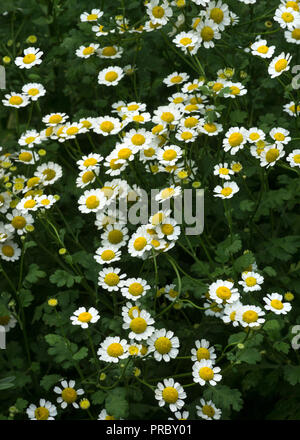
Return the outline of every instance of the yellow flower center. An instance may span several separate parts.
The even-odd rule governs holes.
[[[49,416],[49,410],[47,408],[43,407],[37,407],[34,413],[37,420],[47,420]]]
[[[128,160],[132,153],[132,150],[129,148],[123,148],[119,150],[118,154],[118,158],[121,159]]]
[[[106,46],[108,47],[103,48],[102,53],[102,55],[109,57],[111,57],[115,55],[116,55],[117,51],[115,48],[116,47],[110,46]]]
[[[255,277],[249,276],[251,277],[247,277],[245,280],[247,286],[250,287],[255,286],[257,284],[256,279]]]
[[[173,122],[175,118],[174,119],[174,115],[170,112],[163,112],[161,116],[161,119],[165,122],[169,124]]]
[[[49,199],[43,199],[40,203],[45,206],[49,205],[51,203]]]
[[[39,90],[36,88],[32,88],[28,90],[27,93],[31,96],[35,96],[39,94]]]
[[[234,321],[236,316],[236,311],[234,311],[230,313],[229,317],[231,321]]]
[[[54,124],[59,124],[62,120],[63,119],[61,115],[57,114],[53,115],[49,118],[49,123]]]
[[[192,43],[192,39],[187,37],[185,37],[180,40],[180,44],[182,44],[184,46],[188,45]]]
[[[212,406],[208,405],[204,405],[202,408],[202,410],[203,414],[204,414],[211,418],[214,416],[215,412],[214,408]]]
[[[145,119],[144,118],[142,115],[136,115],[132,117],[133,121],[140,123],[140,122],[144,122]]]
[[[154,17],[159,19],[163,17],[165,14],[164,8],[160,6],[156,6],[152,8],[152,13]]]
[[[198,122],[197,118],[193,117],[189,117],[185,120],[184,124],[186,128],[192,128],[198,124]]]
[[[165,235],[171,235],[174,231],[174,227],[170,224],[163,224],[161,228],[162,233]]]
[[[240,90],[241,91],[238,87],[234,86],[232,86],[230,87],[231,93],[232,95],[236,95],[240,94]]]
[[[299,40],[300,38],[300,29],[298,28],[294,29],[292,31],[292,38],[297,39],[295,40]]]
[[[276,161],[276,160],[279,156],[279,154],[280,154],[278,149],[270,149],[266,154],[266,161],[269,163]]]
[[[144,150],[144,155],[147,157],[151,157],[155,154],[155,150],[153,148],[149,148],[149,149]]]
[[[219,298],[226,301],[226,300],[230,299],[232,294],[230,289],[224,286],[221,286],[217,288],[216,293]]]
[[[73,388],[67,387],[62,391],[62,395],[61,396],[65,402],[70,404],[71,403],[75,402],[77,398],[77,393],[75,389]]]
[[[122,165],[120,162],[119,164],[115,162],[119,159],[112,159],[110,162],[110,167],[112,170],[116,170],[122,167]]]
[[[113,416],[107,415],[105,418],[105,420],[115,420],[115,417]]]
[[[214,30],[210,27],[205,25],[201,31],[201,36],[204,41],[211,41],[213,39],[214,35]]]
[[[182,76],[178,75],[173,77],[170,79],[171,82],[177,84],[175,83],[179,83],[183,80]]]
[[[284,70],[285,69],[286,69],[288,63],[286,59],[280,59],[282,60],[278,60],[275,64],[275,69],[277,73],[278,71],[278,73]]]
[[[172,196],[174,194],[175,190],[172,188],[168,188],[164,189],[161,193],[161,197],[164,199],[165,199]]]
[[[229,138],[228,141],[231,147],[235,147],[240,145],[243,141],[243,135],[240,133],[232,133]]]
[[[23,101],[23,99],[19,96],[13,96],[9,99],[9,103],[13,105],[21,105]]]
[[[74,135],[78,133],[79,131],[78,127],[77,127],[73,126],[75,127],[70,127],[66,130],[66,134],[69,135]]]
[[[197,349],[197,354],[196,352],[197,358],[197,360],[200,361],[202,359],[210,359],[210,353],[208,349],[203,347],[201,347]]]
[[[111,250],[106,250],[102,252],[101,256],[102,260],[107,261],[108,261],[112,260],[115,256],[115,252]]]
[[[139,251],[143,250],[146,245],[147,245],[147,241],[146,238],[142,237],[138,237],[140,238],[135,239],[133,246],[134,246],[135,250]]]
[[[84,312],[80,314],[79,313],[78,319],[80,322],[87,323],[91,321],[92,317],[92,315],[88,312]]]
[[[250,139],[254,141],[258,140],[260,136],[259,135],[258,133],[254,132],[249,135]]]
[[[35,137],[27,137],[25,140],[26,144],[31,144],[29,143],[35,142],[33,141],[37,138]]]
[[[174,160],[177,156],[177,154],[175,150],[173,150],[169,149],[171,150],[166,150],[163,154],[163,158],[164,160],[169,161]]]
[[[163,389],[162,396],[165,402],[169,404],[174,404],[178,399],[178,391],[173,387],[167,387]]]
[[[11,225],[16,229],[23,229],[25,227],[26,223],[26,219],[22,216],[15,216],[12,220]]]
[[[86,199],[86,207],[89,209],[96,209],[99,205],[99,199],[94,195],[90,196]]]
[[[131,320],[130,325],[131,330],[135,333],[138,334],[144,333],[147,327],[147,323],[146,320],[140,317],[138,317]]]
[[[105,73],[105,80],[109,82],[114,82],[118,77],[118,76],[117,72],[113,71],[112,71]]]
[[[85,172],[82,176],[82,182],[85,183],[91,182],[94,178],[95,176],[93,172],[94,171],[89,170]]]
[[[219,92],[224,86],[224,84],[219,82],[216,82],[213,86],[212,88],[214,92]]]
[[[144,144],[146,139],[145,138],[143,135],[139,134],[135,134],[131,139],[132,143],[137,146],[140,146]]]
[[[36,59],[36,58],[35,54],[28,54],[24,56],[23,60],[24,64],[29,64],[33,63]]]
[[[219,169],[219,173],[223,175],[228,175],[229,171],[229,169],[227,168],[223,168],[223,167]]]
[[[154,343],[156,349],[160,354],[164,354],[169,353],[172,347],[171,341],[168,338],[164,337],[160,337],[155,341],[155,345]]]
[[[174,290],[175,289],[170,289],[169,294],[168,292],[169,296],[173,297],[171,298],[176,298],[178,295],[179,294],[178,291]]]
[[[114,124],[110,121],[105,121],[101,123],[100,128],[103,131],[108,133],[112,131],[114,128]]]
[[[2,248],[2,253],[7,257],[13,257],[14,253],[15,253],[13,247],[9,245],[4,245]]]
[[[205,130],[210,133],[212,133],[216,131],[217,129],[216,125],[212,123],[207,123],[203,125],[204,130]]]
[[[87,20],[90,21],[94,21],[98,19],[98,15],[96,14],[90,14],[87,16]]]
[[[242,316],[243,321],[247,323],[252,323],[257,321],[258,317],[258,316],[257,312],[250,310],[245,312],[244,312]]]
[[[19,160],[25,162],[29,162],[31,161],[33,156],[32,155],[31,153],[27,152],[23,152],[19,154]]]
[[[220,24],[222,21],[224,17],[224,13],[223,13],[222,9],[218,8],[213,8],[210,13],[210,17],[215,23]]]
[[[118,285],[118,284],[120,280],[119,276],[115,273],[111,272],[113,273],[107,273],[104,279],[105,284],[109,285],[110,286],[114,286]]]
[[[213,379],[214,375],[214,373],[212,369],[208,367],[202,367],[201,369],[200,367],[199,374],[200,378],[206,381],[209,381]]]
[[[107,352],[109,356],[114,357],[119,357],[123,355],[124,351],[124,350],[121,344],[119,343],[111,343],[107,348]]]
[[[4,315],[6,316],[0,316],[0,325],[5,326],[9,323],[10,319],[10,316],[8,315]]]
[[[232,191],[232,188],[228,187],[226,187],[221,190],[221,194],[225,197],[229,197],[227,196],[231,195]]]
[[[27,209],[31,209],[35,207],[36,205],[36,201],[32,199],[28,200],[24,203],[24,208]]]
[[[294,21],[294,17],[293,14],[292,14],[288,12],[283,12],[285,13],[282,13],[281,17],[285,22],[290,23]]]
[[[285,140],[285,135],[283,133],[277,132],[279,133],[275,133],[274,138],[275,140],[280,141],[280,142]]]
[[[300,163],[300,154],[298,154],[293,157],[295,163]]]
[[[277,299],[273,299],[270,304],[271,306],[272,307],[278,310],[284,309],[282,308],[284,307],[282,302],[281,301]]]
[[[130,285],[128,290],[130,294],[134,296],[138,296],[142,294],[144,290],[143,286],[139,283],[137,282],[135,282]]]
[[[123,238],[123,234],[122,231],[118,230],[113,230],[109,232],[108,237],[108,241],[113,244],[117,244],[121,242]]]
[[[256,50],[258,50],[256,51],[262,54],[266,54],[268,52],[269,48],[269,47],[265,45],[263,45],[259,46]]]
[[[83,49],[83,55],[90,55],[94,53],[95,52],[95,48],[90,46]]]
[[[184,140],[188,140],[192,138],[193,136],[193,134],[192,133],[187,131],[188,132],[182,132],[181,134],[181,138]]]
[[[86,168],[87,167],[93,166],[97,164],[97,160],[94,158],[89,158],[87,159],[83,162],[83,164]]]

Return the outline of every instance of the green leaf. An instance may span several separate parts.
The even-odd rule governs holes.
[[[28,405],[28,401],[24,399],[19,397],[16,402],[15,405],[20,412],[23,412],[27,406]]]
[[[273,345],[274,348],[278,351],[282,352],[286,354],[288,353],[290,349],[290,345],[289,344],[282,341],[275,341]]]
[[[212,400],[216,406],[224,410],[226,409],[230,409],[238,411],[242,408],[243,402],[241,392],[237,389],[232,389],[225,385],[219,385],[209,388],[204,391],[203,395],[206,400]]]
[[[299,383],[300,383],[300,366],[299,366],[288,365],[284,367],[284,378],[293,386]]]
[[[109,392],[109,395],[106,397],[105,402],[105,407],[109,415],[111,415],[115,417],[116,418],[126,418],[128,415],[129,406],[127,401],[126,398],[126,390],[125,388],[117,387]]]
[[[51,375],[47,375],[42,378],[40,382],[40,385],[47,391],[48,391],[61,379],[61,375],[53,374]]]
[[[73,359],[77,361],[78,361],[87,357],[88,353],[88,348],[86,347],[81,347],[81,348],[78,352],[73,355]]]
[[[29,307],[33,300],[34,300],[34,296],[32,294],[30,290],[26,289],[20,289],[19,294],[19,298],[20,302],[24,308]]]
[[[255,258],[252,252],[248,252],[239,257],[235,260],[233,266],[235,271],[238,272],[242,272],[248,268],[255,262]]]
[[[29,270],[27,275],[24,280],[26,282],[32,284],[36,283],[40,278],[44,278],[46,275],[46,273],[44,271],[40,270],[39,266],[36,264],[32,264],[29,266]]]
[[[15,386],[14,382],[16,378],[15,376],[11,376],[1,379],[0,380],[0,390],[6,390],[4,389],[14,388]]]
[[[98,405],[97,404],[101,405],[104,401],[106,397],[106,393],[103,392],[105,391],[99,390],[97,391],[91,395],[91,400],[94,405]]]
[[[261,360],[261,355],[259,351],[257,349],[253,348],[246,348],[239,351],[238,351],[237,355],[237,359],[243,362],[254,365],[255,364]]]
[[[50,282],[57,285],[59,287],[65,286],[69,288],[73,286],[75,282],[78,283],[82,280],[80,276],[76,276],[66,271],[58,269],[59,270],[56,270],[54,274],[50,276]]]

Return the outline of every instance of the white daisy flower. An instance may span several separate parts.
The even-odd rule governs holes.
[[[76,180],[76,186],[80,188],[83,188],[90,184],[94,182],[99,173],[99,169],[96,168],[92,170],[90,169],[84,170],[80,172],[77,179]]]
[[[207,19],[208,18],[214,21],[220,30],[220,32],[224,30],[226,26],[230,25],[230,17],[229,12],[228,5],[219,1],[213,1],[209,2],[208,7],[206,10]]]
[[[117,419],[113,416],[108,414],[106,410],[107,409],[104,409],[99,413],[97,421],[98,420],[124,420],[122,419]]]
[[[175,415],[176,419],[171,418],[173,417],[168,417],[168,420],[188,420],[189,414],[189,412],[188,411],[184,411],[180,412],[181,411],[176,411],[174,414],[174,417]]]
[[[47,162],[37,167],[35,174],[42,179],[43,185],[48,186],[46,185],[51,185],[56,181],[62,177],[62,167],[56,163],[52,162]]]
[[[300,149],[295,149],[288,155],[286,159],[289,163],[291,167],[300,167]]]
[[[38,209],[39,205],[35,197],[30,196],[26,196],[28,197],[25,197],[17,204],[16,209],[25,214],[29,211],[35,211]]]
[[[93,22],[97,21],[103,16],[104,12],[99,9],[92,9],[91,13],[85,12],[80,15],[80,21],[83,22]]]
[[[39,158],[38,154],[32,151],[21,149],[18,153],[17,159],[14,160],[17,162],[21,162],[26,165],[31,165],[36,163],[39,159]]]
[[[236,154],[237,151],[244,147],[245,143],[247,142],[248,134],[247,130],[245,128],[241,127],[232,127],[226,132],[225,137],[223,140],[223,147],[225,152],[229,151],[232,155]]]
[[[214,39],[220,39],[221,37],[221,33],[219,32],[219,28],[217,24],[212,20],[211,19],[207,19],[205,20],[200,22],[197,27],[196,29],[202,41],[203,46],[207,49],[214,47]]]
[[[29,130],[24,133],[23,133],[18,141],[19,145],[23,146],[27,146],[28,148],[32,148],[36,145],[41,143],[43,141],[42,140],[39,133],[35,130]]]
[[[84,394],[84,390],[80,388],[80,389],[75,390],[75,383],[77,383],[73,380],[68,381],[64,380],[62,380],[60,384],[60,388],[59,386],[55,386],[53,391],[57,394],[60,394],[60,397],[57,398],[57,403],[59,403],[60,404],[62,409],[65,409],[68,405],[72,405],[74,408],[78,409],[79,407],[80,406],[76,403],[77,397]]]
[[[235,182],[227,181],[223,183],[223,187],[219,185],[214,188],[214,197],[219,197],[223,199],[227,199],[231,198],[239,191],[239,187],[238,186]]]
[[[31,225],[35,222],[34,221],[33,217],[29,214],[28,213],[24,214],[23,212],[16,209],[13,209],[11,213],[6,213],[6,217],[10,222],[10,224],[6,226],[11,232],[15,232],[19,235],[22,235],[27,232],[26,226]]]
[[[93,126],[92,128],[95,133],[105,135],[103,136],[112,135],[119,133],[122,127],[121,128],[121,123],[119,119],[114,117],[104,116],[106,117],[102,117],[96,118],[94,119]]]
[[[126,306],[122,306],[122,315],[124,321],[128,316],[131,320],[132,319],[134,318],[133,314],[132,314],[134,310],[137,310],[139,316],[141,310],[139,309],[140,304],[138,300],[134,305],[130,302],[126,302]]]
[[[239,299],[239,293],[237,288],[234,288],[234,283],[229,281],[219,279],[215,282],[210,285],[209,287],[209,291],[210,299],[214,301],[218,304],[227,303],[233,303]]]
[[[139,311],[137,310],[133,310],[132,313],[133,318],[132,319],[128,316],[124,316],[123,329],[127,330],[128,329],[130,330],[129,337],[131,339],[140,341],[141,340],[148,339],[153,333],[156,329],[151,325],[155,322],[149,313],[144,310]]]
[[[159,239],[163,238],[167,238],[169,240],[176,240],[179,238],[181,231],[180,227],[175,220],[170,218],[165,218],[160,224],[156,226],[155,230]]]
[[[28,408],[27,407],[26,412],[30,420],[54,420],[56,415],[57,415],[57,411],[56,406],[51,403],[50,401],[46,401],[45,399],[40,399],[39,403],[39,407],[33,404],[30,404]]]
[[[284,71],[288,71],[290,68],[289,64],[292,58],[292,56],[288,53],[286,53],[286,55],[283,51],[279,56],[275,57],[270,63],[268,68],[268,72],[270,75],[272,79],[281,75]]]
[[[17,108],[23,107],[27,106],[30,102],[30,99],[24,94],[19,94],[15,92],[11,92],[11,93],[5,95],[5,99],[3,100],[2,101],[3,105],[6,106]]]
[[[101,190],[99,189],[94,189],[90,190],[86,190],[83,195],[79,198],[78,202],[79,206],[79,210],[83,213],[97,212],[98,211],[103,209],[106,205],[107,200],[105,196]]]
[[[119,362],[119,360],[126,359],[129,355],[128,348],[128,344],[126,340],[119,337],[111,337],[109,336],[101,343],[97,353],[99,357],[100,361],[115,363]]]
[[[24,50],[24,56],[22,57],[18,57],[15,59],[15,63],[18,67],[22,69],[24,68],[29,69],[36,65],[38,65],[42,63],[41,57],[44,53],[38,48],[30,47]]]
[[[294,29],[285,31],[284,34],[284,36],[287,42],[299,45],[300,43],[300,25],[297,25]]]
[[[44,195],[40,196],[35,196],[35,199],[38,204],[38,207],[41,207],[45,209],[50,209],[56,202],[57,201],[54,196],[50,195]]]
[[[192,55],[195,49],[197,50],[201,41],[201,39],[199,42],[199,37],[197,33],[193,31],[187,32],[183,31],[176,35],[176,37],[172,40],[174,44],[178,47],[186,54],[190,53]]]
[[[27,83],[22,87],[22,91],[24,94],[25,95],[33,101],[37,101],[38,99],[46,94],[46,90],[42,84],[38,83]]]
[[[166,285],[164,289],[165,293],[165,297],[171,301],[174,302],[178,298],[179,294],[179,293],[175,285],[176,284],[169,284],[171,285]]]
[[[215,350],[214,346],[210,346],[210,342],[204,339],[200,339],[202,340],[196,340],[195,343],[196,348],[192,348],[191,351],[192,357],[191,355],[191,360],[195,362],[195,361],[199,361],[199,363],[202,359],[211,360],[213,364],[214,364],[216,357]]]
[[[118,46],[112,45],[113,46],[108,46],[101,48],[97,51],[97,55],[101,58],[106,59],[114,59],[121,58],[121,57],[123,53],[123,48]]]
[[[18,321],[17,320],[12,314],[8,315],[0,316],[0,324],[3,328],[4,327],[6,333],[10,331],[13,327],[14,329]]]
[[[121,292],[124,297],[135,301],[139,299],[146,294],[150,287],[147,283],[147,281],[146,281],[141,278],[129,278],[122,283]]]
[[[174,165],[182,156],[182,149],[179,147],[175,145],[169,145],[171,146],[166,146],[157,150],[157,160],[164,165]]]
[[[276,9],[273,19],[278,22],[280,26],[284,29],[292,30],[295,26],[296,27],[300,25],[300,18],[299,11],[295,11],[292,7],[286,7],[282,5]]]
[[[260,307],[249,305],[242,305],[236,312],[236,319],[242,327],[258,327],[265,322],[264,318],[261,317],[265,315],[265,313]]]
[[[276,142],[274,143],[288,144],[291,140],[290,133],[289,131],[285,129],[280,127],[276,127],[271,130],[269,134],[270,134],[271,138]]]
[[[213,361],[205,359],[201,359],[201,361],[196,361],[193,366],[192,372],[193,376],[193,381],[200,384],[202,386],[206,385],[208,382],[211,386],[215,386],[222,378],[222,374],[219,374],[221,370],[220,367],[214,366]]]
[[[268,168],[275,165],[275,163],[285,155],[284,147],[281,143],[277,143],[274,145],[267,146],[261,153],[260,156],[260,164],[263,168],[264,167]]]
[[[180,346],[178,337],[174,336],[174,332],[165,330],[167,329],[163,329],[165,328],[155,331],[147,341],[149,353],[154,351],[154,358],[158,361],[164,360],[162,361],[168,362],[172,359],[176,358],[179,352],[179,348]]]
[[[21,254],[21,250],[18,246],[17,244],[10,240],[8,240],[3,243],[0,244],[0,256],[3,260],[12,262],[16,261],[20,258]]]
[[[216,136],[223,131],[223,127],[222,124],[215,122],[208,122],[203,119],[203,118],[199,120],[199,122],[198,131],[205,134],[209,136]]]
[[[100,166],[100,164],[103,160],[103,157],[99,154],[94,153],[90,153],[88,156],[84,156],[78,161],[75,163],[77,164],[79,169],[82,170],[93,170]]]
[[[273,55],[275,51],[275,46],[268,46],[267,40],[261,39],[258,40],[254,42],[251,46],[251,53],[262,58],[271,58]]]
[[[290,302],[283,302],[283,296],[277,293],[271,293],[273,294],[269,294],[265,297],[263,299],[266,304],[264,307],[267,310],[269,310],[273,312],[278,315],[281,314],[285,314],[291,310],[292,308]]]
[[[109,246],[103,246],[99,247],[96,251],[96,255],[94,257],[97,262],[98,263],[102,265],[105,264],[109,264],[120,260],[121,252],[122,251],[119,251],[117,247],[111,245]]]
[[[264,140],[266,136],[264,132],[256,127],[252,127],[252,128],[248,130],[248,141],[251,143],[255,143],[259,141],[263,141]]]
[[[229,323],[236,327],[240,324],[239,323],[236,318],[237,310],[239,310],[242,305],[240,302],[241,301],[237,301],[231,304],[226,304],[224,308],[222,317],[220,318],[222,319],[224,323],[229,324]]]
[[[99,25],[92,26],[92,31],[95,32],[97,37],[105,36],[109,34],[110,33],[104,30],[104,27],[105,26],[97,24]]]
[[[228,168],[228,163],[221,163],[214,166],[214,175],[216,175],[223,179],[228,180],[230,180],[232,174],[233,176],[234,172],[232,169]]]
[[[181,195],[182,191],[181,187],[179,186],[172,185],[169,187],[165,188],[159,192],[160,193],[155,196],[155,200],[159,202],[163,202],[166,200],[173,198],[175,199],[177,197]]]
[[[284,111],[289,114],[289,115],[293,117],[297,117],[300,113],[300,106],[298,103],[297,108],[295,102],[291,101],[283,106],[283,111]]]
[[[217,420],[221,418],[221,413],[222,413],[221,409],[216,408],[215,404],[210,400],[211,401],[205,401],[204,399],[200,399],[200,404],[202,405],[196,405],[197,415],[197,416],[207,420]]]
[[[114,86],[118,84],[120,80],[124,77],[124,72],[121,67],[115,66],[111,66],[107,68],[106,68],[101,71],[100,72],[98,76],[98,84],[102,84],[108,86]]]
[[[98,44],[91,43],[89,46],[83,46],[83,45],[78,48],[75,53],[78,57],[83,58],[89,58],[93,55],[95,55],[100,45]]]
[[[159,406],[162,407],[167,404],[172,412],[176,412],[177,410],[181,410],[184,405],[184,400],[187,396],[182,386],[177,382],[175,382],[173,378],[168,379],[163,379],[163,383],[159,382],[157,383],[157,387],[155,390],[155,398],[158,402]]]
[[[170,7],[168,2],[164,0],[150,0],[146,6],[146,12],[148,15],[152,23],[155,24],[165,25],[173,14],[172,8]]]
[[[151,248],[151,239],[152,239],[151,235],[147,232],[146,228],[141,228],[140,230],[132,235],[128,243],[128,251],[132,257],[142,257],[145,252],[150,250]]]
[[[192,129],[188,129],[180,126],[175,136],[176,139],[182,142],[188,143],[192,142],[196,142],[195,141],[198,135],[197,131]]]
[[[10,208],[10,204],[12,200],[12,197],[10,193],[8,192],[1,192],[0,195],[0,212],[3,214],[5,214],[8,210]]]
[[[260,285],[264,282],[264,277],[257,273],[252,271],[248,272],[246,272],[242,273],[242,281],[237,282],[242,286],[244,291],[246,292],[250,292],[262,290]]]
[[[120,274],[120,268],[119,268],[107,267],[109,268],[104,268],[99,274],[98,281],[98,285],[105,289],[109,291],[117,291],[124,285],[124,281],[122,281],[126,276],[126,274]]]
[[[154,115],[152,119],[152,122],[156,124],[162,124],[163,126],[170,125],[177,125],[180,121],[181,117],[182,119],[183,110],[182,106],[178,104],[170,104],[167,106],[161,106],[154,110]]]
[[[90,323],[96,323],[100,318],[98,311],[95,308],[91,307],[87,311],[85,307],[80,307],[80,308],[76,310],[70,318],[70,321],[71,319],[73,325],[79,325],[84,329],[88,328]]]
[[[58,125],[59,124],[63,124],[69,118],[67,114],[66,116],[66,113],[53,113],[46,115],[42,120],[47,126],[54,127]]]
[[[176,85],[179,85],[189,80],[189,75],[186,73],[185,72],[179,73],[176,71],[174,72],[166,77],[163,81],[163,83],[164,83],[169,87]]]

